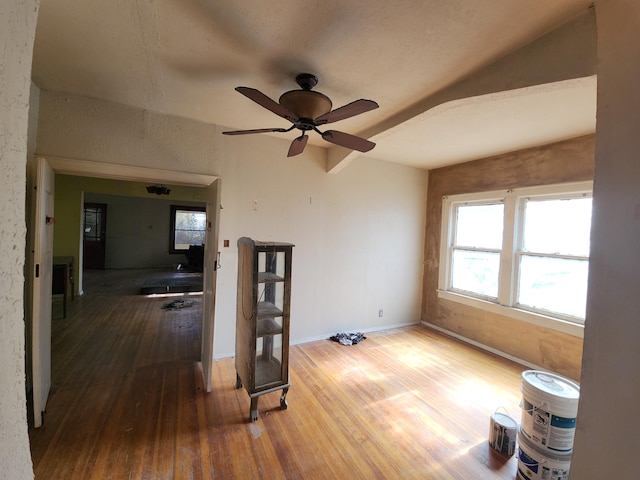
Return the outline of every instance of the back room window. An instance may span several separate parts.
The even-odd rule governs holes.
[[[181,206],[171,205],[171,226],[170,253],[183,253],[189,250],[189,245],[204,245],[206,234],[206,211],[204,207]]]

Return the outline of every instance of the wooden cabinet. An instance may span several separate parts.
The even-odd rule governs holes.
[[[258,418],[258,400],[261,395],[282,390],[280,401],[282,410],[287,408],[286,396],[290,386],[288,369],[290,313],[292,244],[275,242],[260,242],[245,237],[238,239],[238,268],[235,363],[237,376],[236,381],[236,388],[245,387],[251,399],[250,419],[255,422]]]

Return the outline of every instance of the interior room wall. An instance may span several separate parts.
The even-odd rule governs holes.
[[[107,205],[106,248],[105,268],[176,268],[179,263],[186,264],[187,260],[184,253],[169,253],[169,247],[171,232],[170,224],[171,206],[177,204],[184,206],[194,206],[205,207],[204,203],[190,202],[153,197],[141,198],[91,193],[85,193],[84,198],[85,203],[98,203]]]
[[[425,251],[425,267],[422,314],[422,320],[453,333],[552,371],[577,380],[580,376],[582,352],[582,338],[510,318],[441,298],[437,296],[442,214],[442,200],[443,196],[523,187],[592,180],[594,164],[594,136],[589,136],[576,139],[434,170],[430,171],[429,182]]]
[[[42,91],[37,152],[42,155],[220,176],[222,180],[222,208],[220,218],[221,268],[218,272],[214,353],[216,357],[229,356],[234,353],[237,261],[237,238],[246,236],[265,241],[281,241],[294,243],[292,286],[292,341],[297,342],[326,337],[339,331],[368,330],[418,323],[420,319],[427,175],[425,171],[360,157],[338,175],[326,174],[326,150],[310,145],[301,156],[287,159],[286,154],[290,140],[261,135],[224,138],[216,126],[79,97]],[[222,247],[224,240],[229,240],[229,248]]]

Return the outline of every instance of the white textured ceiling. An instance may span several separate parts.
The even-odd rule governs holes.
[[[317,90],[331,97],[335,108],[359,98],[374,99],[381,108],[335,124],[331,128],[368,137],[378,145],[365,156],[426,168],[430,168],[587,134],[595,130],[595,77],[487,93],[430,104],[424,100],[470,76],[588,10],[590,0],[401,0],[304,0],[41,0],[34,52],[33,77],[39,88],[106,100],[135,107],[180,116],[235,129],[286,127],[288,123],[233,90],[240,85],[259,89],[275,100],[285,91],[298,88],[293,79],[298,72],[312,72],[320,78]],[[309,141],[328,148],[333,147],[315,135]],[[295,132],[280,135],[293,140]],[[244,141],[239,136],[228,141]]]

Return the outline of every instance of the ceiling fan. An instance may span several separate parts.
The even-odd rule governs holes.
[[[276,102],[258,90],[247,87],[235,87],[237,91],[275,114],[292,122],[292,126],[288,128],[270,128],[221,132],[227,135],[237,135],[276,132],[288,132],[296,128],[301,130],[302,134],[294,139],[288,151],[289,158],[302,153],[308,140],[307,132],[312,130],[321,135],[324,140],[349,149],[366,152],[374,148],[375,143],[357,136],[334,130],[319,131],[318,127],[341,120],[378,108],[378,104],[372,100],[360,99],[333,110],[331,100],[325,95],[312,89],[318,82],[317,76],[307,73],[301,73],[296,76],[296,81],[301,89],[289,91],[280,96],[279,101]]]

